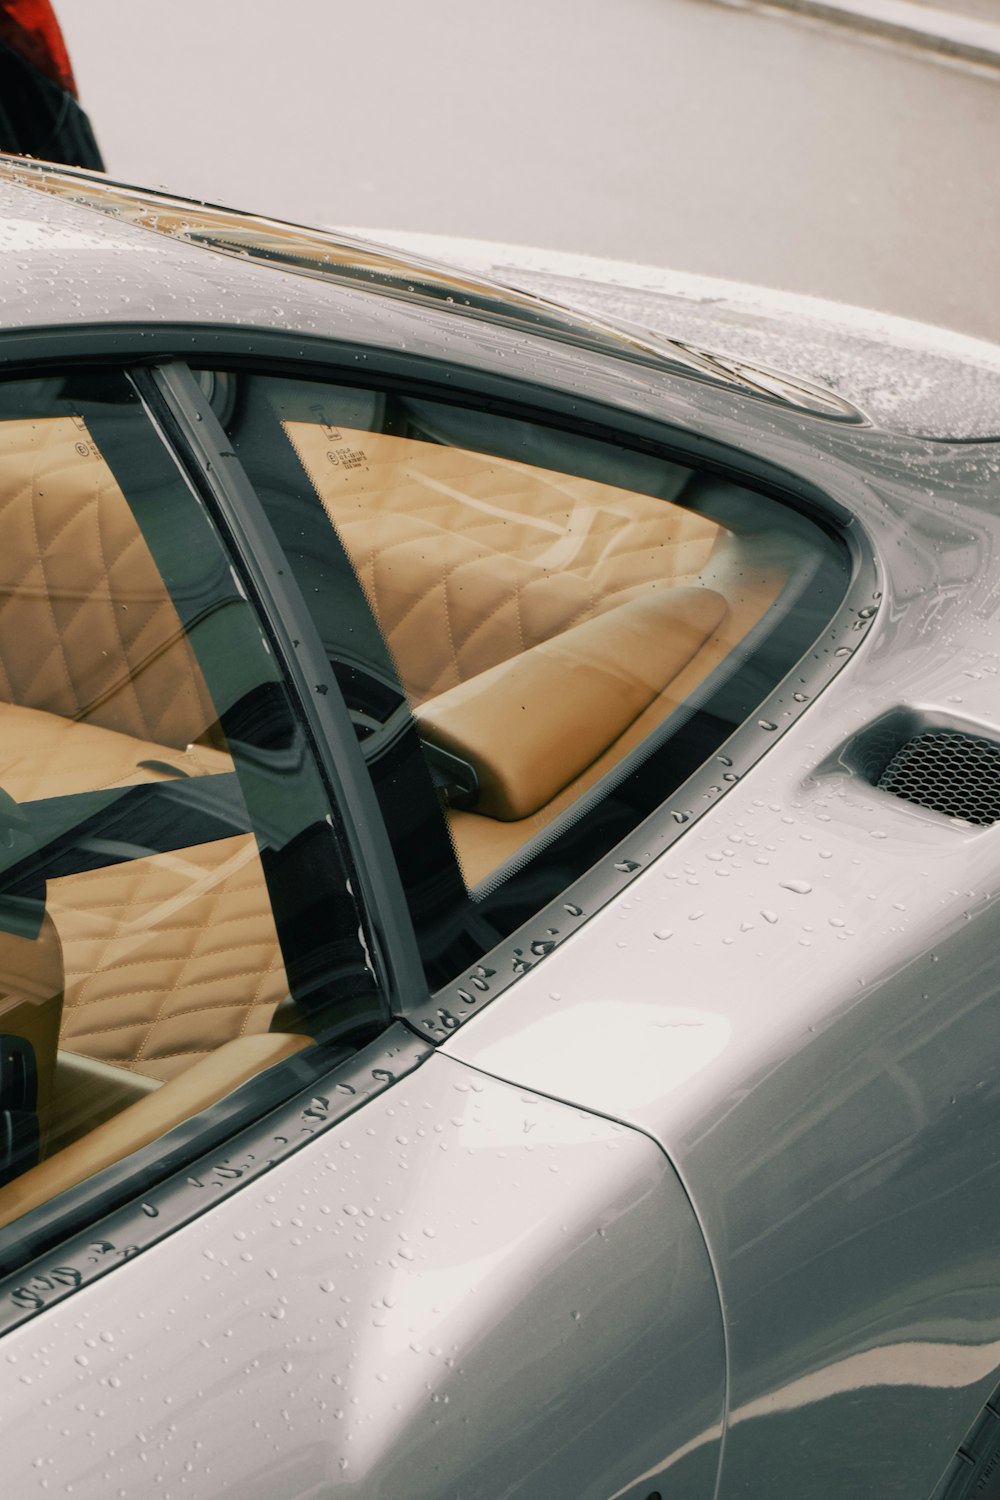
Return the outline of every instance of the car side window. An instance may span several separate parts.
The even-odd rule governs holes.
[[[207,514],[155,434],[124,375],[82,370],[0,386],[0,1241],[16,1243],[19,1219],[214,1104],[244,1082],[332,1036],[372,1035],[385,1008],[366,954],[331,807],[294,704],[255,613]]]
[[[559,894],[719,749],[829,622],[850,574],[842,547],[803,515],[739,483],[675,460],[456,400],[447,404],[415,393],[230,373],[209,377],[230,441],[260,493],[348,697],[399,861],[432,986],[451,979]]]

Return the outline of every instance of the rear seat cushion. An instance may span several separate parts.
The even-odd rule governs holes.
[[[48,908],[62,940],[66,991],[61,1044],[69,1049],[162,1080],[170,1077],[233,1036],[266,1030],[274,1010],[287,993],[283,962],[253,836],[239,836],[168,854],[155,855],[48,881]],[[0,703],[0,785],[19,802],[185,776],[201,776],[233,770],[229,754],[198,745],[179,750],[52,714]]]
[[[253,837],[247,835],[49,881],[49,907],[62,938],[66,977],[62,1046],[160,1080],[170,1079],[230,1038],[266,1031],[277,1004],[289,994],[283,962]]]
[[[515,822],[505,822],[457,807],[447,809],[449,832],[467,884],[474,888],[570,807],[630,752],[642,744],[671,713],[692,700],[707,679],[763,619],[800,562],[795,541],[782,532],[755,536],[750,543],[725,532],[702,575],[708,591],[725,597],[728,608],[704,642],[646,709],[583,771],[555,794],[547,804]]]

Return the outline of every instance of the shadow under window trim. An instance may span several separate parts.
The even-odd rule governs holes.
[[[418,1066],[433,1049],[396,1022],[379,1037],[361,1048],[307,1047],[248,1080],[192,1117],[106,1168],[97,1177],[73,1187],[0,1229],[0,1334],[157,1241],[296,1151]],[[37,1259],[51,1251],[59,1255],[57,1268]],[[67,1265],[80,1267],[79,1275],[59,1276]]]

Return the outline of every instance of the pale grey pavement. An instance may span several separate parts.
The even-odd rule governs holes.
[[[385,0],[347,7],[328,0],[175,0],[137,5],[121,0],[55,0],[84,95],[110,168],[116,175],[304,220],[444,232],[617,257],[828,297],[1000,340],[1000,71],[971,67],[789,12],[690,0]],[[983,0],[944,0],[967,14]]]

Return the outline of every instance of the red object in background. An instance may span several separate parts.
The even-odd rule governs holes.
[[[100,171],[105,169],[89,118],[79,103],[76,85],[63,36],[50,0],[0,0],[0,150]]]
[[[0,38],[42,74],[77,98],[77,90],[68,54],[61,31],[49,0],[0,0]]]

